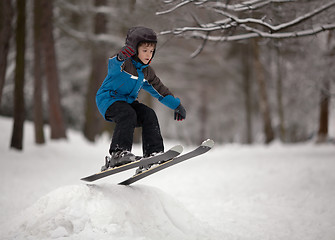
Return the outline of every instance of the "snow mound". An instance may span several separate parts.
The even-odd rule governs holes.
[[[53,191],[40,199],[33,205],[6,226],[7,232],[6,239],[85,239],[187,239],[205,239],[209,229],[206,227],[189,212],[178,202],[163,192],[155,188],[144,186],[128,187],[109,184],[102,184],[100,185],[75,185],[63,187]]]

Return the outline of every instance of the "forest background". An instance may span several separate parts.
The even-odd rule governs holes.
[[[198,143],[209,137],[220,143],[230,142],[245,143],[270,143],[275,140],[290,143],[312,140],[318,143],[333,141],[329,135],[329,128],[335,128],[334,90],[330,87],[335,83],[335,1],[317,0],[286,0],[264,1],[255,0],[217,1],[196,0],[192,1],[118,0],[52,0],[12,0],[0,2],[0,115],[13,117],[13,131],[10,146],[22,151],[24,120],[34,121],[36,144],[43,144],[47,141],[44,126],[49,123],[51,139],[67,138],[66,129],[73,128],[82,131],[86,139],[93,142],[105,132],[112,134],[113,124],[104,121],[95,107],[95,93],[106,76],[108,57],[115,55],[124,44],[126,34],[129,27],[141,25],[154,29],[159,34],[157,50],[152,65],[159,77],[182,102],[187,111],[187,119],[179,124],[173,120],[173,112],[142,91],[140,99],[157,111],[164,138],[176,139],[188,144]],[[135,133],[135,140],[140,142],[140,128]]]

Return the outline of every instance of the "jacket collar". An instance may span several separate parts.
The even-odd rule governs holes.
[[[148,64],[144,64],[141,60],[140,62],[140,59],[137,58],[137,59],[134,59],[132,56],[132,62],[136,69],[142,70],[148,66]],[[136,60],[138,59],[138,61]]]

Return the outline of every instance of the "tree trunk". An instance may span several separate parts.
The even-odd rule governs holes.
[[[199,93],[201,101],[199,110],[200,128],[200,132],[198,142],[204,141],[202,140],[209,138],[207,130],[208,122],[208,117],[209,113],[208,109],[209,103],[209,98],[208,94],[209,94],[208,86],[204,84],[205,85],[199,85]]]
[[[43,115],[42,92],[43,87],[42,76],[42,67],[40,42],[41,42],[40,22],[41,10],[42,12],[41,5],[41,0],[34,0],[34,27],[33,25],[34,31],[34,45],[33,43],[34,51],[34,107],[33,105],[34,113],[34,118],[35,140],[36,144],[45,144],[45,139],[43,127]]]
[[[47,87],[49,99],[49,119],[51,131],[51,139],[57,139],[66,138],[66,134],[65,125],[61,108],[60,94],[59,85],[59,78],[58,74],[56,58],[55,46],[52,29],[53,30],[52,22],[53,23],[53,0],[43,1],[45,0],[41,1],[41,6],[43,10],[41,16],[41,29],[42,49],[42,53],[44,57],[46,78],[47,78]]]
[[[10,39],[12,31],[12,25],[13,11],[12,7],[11,2],[10,0],[6,0],[4,1],[0,1],[0,107],[1,105],[2,93],[5,81],[5,78],[7,66],[7,59],[9,48]]]
[[[250,82],[251,75],[250,71],[251,67],[250,60],[250,45],[251,44],[247,43],[244,45],[242,45],[242,51],[241,58],[242,64],[243,86],[244,99],[245,111],[246,119],[245,117],[246,129],[246,137],[245,135],[246,140],[245,140],[247,144],[252,144],[253,140],[252,133],[252,108],[251,87],[251,80]]]
[[[329,80],[331,74],[325,74],[325,75],[321,84],[320,97],[320,102],[319,121],[319,125],[318,134],[316,142],[318,143],[322,143],[327,141],[328,140],[328,136],[329,114],[329,109],[331,98],[330,91],[331,93],[331,83],[330,78]],[[326,50],[327,54],[331,51],[331,44],[332,34],[329,30],[328,35]],[[333,65],[333,63],[332,56],[329,57],[325,56],[326,57],[326,61],[327,71],[329,72]]]
[[[99,133],[102,125],[102,119],[99,115],[95,100],[96,93],[100,86],[106,75],[107,58],[105,49],[98,44],[93,42],[91,45],[91,64],[92,68],[88,84],[87,95],[86,93],[85,116],[85,120],[83,132],[85,137],[92,142],[95,140],[95,136]],[[106,33],[106,16],[102,13],[97,13],[94,19],[94,32],[96,35]],[[106,5],[106,0],[95,0],[95,7],[104,6]]]
[[[277,55],[276,57],[277,61],[276,63],[277,67],[277,90],[276,88],[277,94],[277,102],[279,121],[279,132],[280,138],[282,142],[285,142],[286,138],[285,124],[284,121],[284,112],[282,96],[283,91],[282,90],[282,72],[281,55],[280,48],[277,42],[277,44],[275,47]]]
[[[136,1],[137,0],[130,0],[129,7],[129,12],[132,13],[135,11]]]
[[[330,92],[330,83],[329,79],[324,79],[323,83],[321,87],[322,88],[320,92],[320,102],[319,121],[319,128],[318,132],[317,143],[319,143],[326,142],[328,137],[328,118],[329,114]]]
[[[263,127],[265,138],[265,143],[270,143],[274,138],[274,134],[271,122],[270,110],[268,101],[267,92],[266,86],[264,69],[261,62],[259,51],[258,41],[259,40],[255,39],[253,40],[254,46],[254,52],[255,66],[256,76],[259,88],[259,100],[260,110],[262,115],[263,121]]]
[[[24,98],[24,84],[25,62],[25,37],[26,1],[24,0],[17,0],[17,16],[16,39],[16,60],[15,77],[14,100],[14,122],[11,143],[11,147],[19,150],[23,150],[23,131],[25,115]]]

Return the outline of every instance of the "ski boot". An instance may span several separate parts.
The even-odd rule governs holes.
[[[105,159],[105,166],[104,164],[101,168],[101,171],[104,171],[110,168],[118,167],[119,166],[130,163],[136,160],[137,158],[135,155],[128,151],[118,151],[112,153],[111,156],[106,156]]]
[[[150,164],[141,166],[138,166],[140,167],[136,169],[135,175],[136,175],[148,170],[149,169],[153,166],[161,164],[162,163],[161,161],[159,162]],[[164,152],[156,152],[152,153],[148,155],[144,156],[144,158],[149,158],[155,156],[156,156],[163,153]]]

